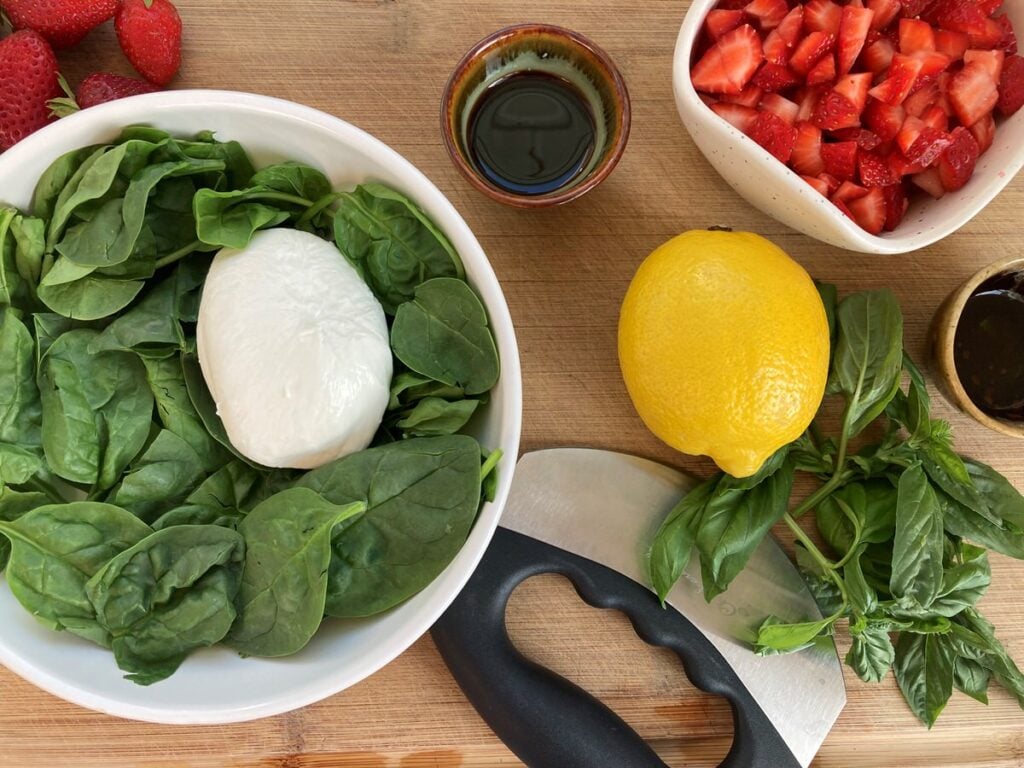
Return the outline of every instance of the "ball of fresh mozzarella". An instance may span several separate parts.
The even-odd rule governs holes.
[[[389,398],[392,362],[384,310],[355,270],[331,244],[314,235],[292,229],[272,229],[258,232],[244,250],[224,248],[213,259],[203,290],[198,319],[197,338],[200,366],[232,445],[246,457],[271,467],[313,468],[366,447],[380,424]]]

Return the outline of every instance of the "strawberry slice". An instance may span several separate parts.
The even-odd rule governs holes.
[[[816,177],[824,171],[824,164],[821,153],[822,141],[822,133],[820,129],[808,122],[797,123],[797,134],[790,162],[793,169],[799,174]],[[828,194],[826,190],[823,194]]]
[[[905,157],[926,126],[923,121],[916,117],[908,115],[903,124],[896,138],[896,141]]]
[[[828,197],[829,187],[828,183],[825,181],[816,177],[808,176],[805,175],[800,177],[808,184],[824,197]]]
[[[957,116],[964,127],[970,127],[995,107],[999,99],[999,93],[995,82],[990,76],[985,66],[977,61],[966,65],[949,83],[948,97]]]
[[[994,21],[998,24],[1003,33],[1003,35],[997,46],[1007,54],[1012,55],[1018,52],[1017,38],[1011,21],[1005,14],[994,17]]]
[[[822,157],[825,167],[825,172],[841,181],[850,180],[856,176],[856,161],[858,150],[856,142],[840,142],[829,144],[822,144],[821,149]]]
[[[721,101],[734,104],[738,104],[749,107],[755,108],[759,105],[764,93],[762,89],[752,82],[737,94],[722,94]]]
[[[874,132],[860,128],[844,128],[832,132],[832,137],[839,141],[855,141],[860,149],[870,151],[879,147],[883,142]]]
[[[778,27],[790,10],[785,0],[752,0],[744,9],[747,14],[755,19],[763,32],[767,32]]]
[[[906,118],[906,113],[903,107],[898,105],[890,105],[874,99],[870,99],[863,114],[863,123],[883,141],[889,141],[896,138]]]
[[[798,122],[811,120],[815,109],[818,103],[827,89],[825,86],[820,85],[816,86],[810,86],[801,90],[794,96],[798,101],[800,107],[798,113],[797,118]]]
[[[980,153],[986,152],[994,142],[995,124],[993,116],[989,114],[978,120],[974,125],[969,128],[979,146]]]
[[[945,29],[967,34],[972,48],[992,48],[999,44],[1004,34],[1002,27],[996,22],[988,17],[978,5],[968,0],[939,0],[929,11],[930,20]]]
[[[931,52],[936,50],[936,41],[934,31],[928,23],[919,19],[904,18],[899,20],[899,48],[901,53],[908,55],[923,51]]]
[[[786,16],[779,25],[768,34],[763,45],[764,54],[767,60],[775,64],[785,65],[788,61],[793,50],[799,41],[803,24],[803,5],[796,5]]]
[[[868,187],[883,187],[897,183],[901,180],[894,172],[887,161],[874,153],[862,151],[858,156],[858,173],[861,183]]]
[[[949,134],[924,124],[915,140],[903,151],[909,162],[928,167],[935,163],[945,150],[951,145],[952,141]]]
[[[811,119],[814,124],[820,128],[827,130],[835,130],[850,127],[856,127],[860,125],[860,117],[861,111],[846,97],[834,90],[830,90],[818,101]]]
[[[800,75],[806,76],[819,60],[834,49],[836,41],[835,35],[829,32],[815,31],[808,34],[795,48],[789,60],[789,65],[792,70]]]
[[[904,17],[916,17],[921,14],[933,4],[935,0],[900,0],[903,10]]]
[[[867,4],[867,8],[873,11],[873,16],[870,25],[871,30],[881,30],[886,28],[899,14],[902,9],[899,0],[868,0]]]
[[[818,63],[807,73],[806,81],[809,86],[824,84],[830,84],[835,80],[837,72],[835,58],[831,55],[826,55],[820,59]]]
[[[792,126],[795,125],[797,116],[799,109],[799,105],[775,93],[766,93],[759,106],[760,110],[774,113],[788,125]]]
[[[746,15],[742,10],[730,10],[716,9],[709,12],[705,20],[705,29],[708,35],[712,40],[717,41],[726,34],[739,26],[744,22]]]
[[[783,163],[788,163],[793,150],[797,134],[797,130],[774,113],[769,111],[759,112],[747,135]]]
[[[886,222],[887,210],[885,196],[881,188],[873,187],[865,195],[848,202],[847,206],[854,220],[862,228],[870,234],[877,235],[881,233]]]
[[[918,75],[911,89],[911,94],[937,79],[939,74],[945,71],[951,63],[951,59],[943,54],[935,52],[927,52],[923,51],[912,54],[913,58],[917,59],[921,65]]]
[[[915,91],[903,101],[902,105],[907,114],[917,117],[921,117],[931,106],[938,104],[940,97],[940,87],[936,78],[930,82],[926,83],[920,88]]]
[[[1014,55],[1008,57],[1005,61],[998,89],[998,107],[1001,114],[1005,116],[1009,116],[1017,112],[1024,104],[1024,58]]]
[[[939,159],[937,167],[941,183],[944,189],[951,192],[962,188],[970,178],[973,173],[980,151],[979,145],[970,131],[962,127],[958,127],[950,135],[952,140]]]
[[[830,174],[826,173],[820,173],[817,178],[828,186],[828,195],[830,196],[836,192],[840,186],[840,181]]]
[[[929,168],[921,172],[911,176],[911,182],[934,198],[938,199],[944,196],[947,190],[944,188],[937,168]]]
[[[725,34],[692,68],[691,79],[695,89],[710,93],[740,93],[753,76],[764,59],[760,39],[751,25],[745,24]]]
[[[847,203],[858,198],[862,197],[868,193],[868,189],[851,181],[843,181],[831,198],[833,202],[837,201]]]
[[[743,133],[748,134],[758,114],[756,110],[750,107],[731,103],[720,102],[710,105],[711,110],[731,124]]]
[[[766,61],[754,76],[751,82],[758,87],[767,92],[776,92],[787,89],[800,83],[799,78],[785,66]]]
[[[866,104],[872,79],[871,73],[859,73],[855,74],[849,74],[839,79],[834,87],[835,91],[850,100],[857,107],[858,114],[863,111]]]
[[[1000,80],[1005,58],[1005,53],[1001,50],[984,50],[970,49],[965,52],[964,57],[965,65],[976,62],[982,65],[993,81],[998,83]]]
[[[895,54],[895,46],[889,38],[882,37],[866,47],[861,56],[861,63],[864,69],[876,74],[881,73],[889,67]]]
[[[843,75],[849,72],[864,46],[874,12],[870,9],[853,7],[848,5],[842,9],[841,20],[838,37],[838,74]]]
[[[919,164],[911,163],[898,148],[893,150],[890,154],[886,156],[886,160],[894,175],[901,178],[908,175],[912,175],[920,173],[924,171],[925,167]]]
[[[809,32],[827,32],[833,35],[838,35],[842,16],[842,7],[829,0],[811,0],[804,7],[804,28]]]
[[[967,35],[963,33],[942,29],[935,30],[935,50],[947,56],[953,61],[962,59],[964,54],[969,49],[969,39]]]
[[[868,92],[872,97],[892,105],[902,103],[909,93],[921,69],[922,63],[919,59],[901,54],[896,54],[888,71],[886,78]]]
[[[934,104],[929,107],[919,116],[924,124],[940,132],[947,132],[949,128],[949,117],[943,109],[937,105]]]
[[[899,224],[905,215],[909,204],[903,184],[894,184],[889,186],[883,187],[883,192],[886,208],[886,217],[883,231],[893,231]]]

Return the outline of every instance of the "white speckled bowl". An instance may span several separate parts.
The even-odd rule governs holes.
[[[810,236],[839,247],[862,252],[889,254],[909,252],[934,243],[959,229],[991,201],[1024,165],[1024,109],[1005,121],[999,121],[994,144],[979,160],[974,176],[963,189],[938,200],[916,195],[903,221],[894,232],[876,236],[867,233],[765,150],[711,110],[701,101],[690,80],[690,68],[693,49],[705,17],[719,0],[693,0],[678,35],[673,64],[674,92],[678,111],[693,140],[708,160],[728,183],[751,204],[783,223]],[[1018,30],[1024,31],[1024,0],[1007,0],[1003,8]]]
[[[145,123],[182,136],[209,129],[222,139],[238,139],[259,166],[289,158],[321,168],[337,187],[348,187],[370,179],[392,185],[417,202],[448,236],[462,258],[467,276],[485,303],[500,355],[501,377],[476,425],[475,436],[486,446],[504,451],[495,501],[484,504],[465,545],[445,570],[419,594],[377,617],[355,620],[328,620],[302,652],[282,659],[244,659],[226,647],[204,649],[191,655],[173,677],[146,688],[124,680],[110,652],[66,632],[56,633],[44,627],[19,605],[0,576],[0,663],[41,688],[84,707],[127,718],[163,723],[213,724],[251,720],[292,710],[330,696],[366,678],[400,654],[428,630],[463,587],[488,546],[507,498],[518,453],[521,424],[521,375],[513,326],[501,288],[482,248],[456,209],[417,168],[385,144],[345,121],[302,105],[258,95],[210,90],[183,90],[137,96],[87,109],[44,128],[0,156],[0,201],[27,208],[37,179],[54,159],[73,148],[111,140],[128,124]]]

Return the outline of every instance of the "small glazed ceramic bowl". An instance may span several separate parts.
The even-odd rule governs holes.
[[[877,236],[867,233],[772,155],[703,104],[690,80],[691,59],[705,17],[719,0],[693,0],[678,35],[673,64],[674,93],[678,111],[694,142],[723,178],[748,202],[781,222],[812,237],[842,248],[868,253],[891,254],[909,252],[934,243],[956,231],[983,209],[1006,185],[1024,165],[1024,110],[998,123],[993,146],[980,158],[973,177],[963,189],[935,201],[926,195],[916,196],[904,219],[895,231]],[[1024,0],[1007,0],[1002,8],[1017,29],[1024,28]]]
[[[971,400],[962,383],[955,364],[955,342],[958,325],[967,301],[979,286],[995,276],[1024,272],[1024,257],[1019,255],[1002,259],[978,271],[948,296],[935,315],[932,325],[932,350],[938,373],[938,381],[943,392],[957,407],[983,425],[1002,434],[1024,439],[1024,423],[1001,419],[984,412]]]
[[[609,55],[586,37],[565,28],[542,24],[523,24],[499,30],[475,44],[458,63],[445,88],[441,108],[441,131],[448,152],[455,166],[475,188],[495,200],[515,207],[536,208],[558,205],[574,200],[600,184],[614,170],[625,148],[630,130],[630,100],[624,80]],[[469,125],[476,106],[489,88],[510,75],[523,72],[540,72],[569,81],[581,93],[595,118],[595,146],[583,169],[564,185],[548,193],[536,195],[516,194],[494,185],[479,172],[468,150]]]

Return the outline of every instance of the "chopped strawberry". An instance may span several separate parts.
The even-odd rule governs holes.
[[[776,92],[787,89],[799,84],[799,78],[785,66],[766,61],[754,76],[751,82],[758,87],[767,92]]]
[[[819,60],[835,48],[836,37],[832,33],[821,31],[814,31],[807,35],[795,48],[789,60],[789,67],[798,74],[806,76]]]
[[[908,175],[913,175],[924,171],[925,167],[917,163],[913,163],[906,158],[897,147],[885,158],[894,175],[901,178]]]
[[[940,0],[929,10],[929,14],[938,26],[948,30],[967,34],[972,47],[981,48],[993,48],[1002,40],[1004,32],[998,23],[988,17],[978,5],[967,0]]]
[[[799,40],[803,24],[803,5],[796,5],[789,12],[779,25],[766,36],[763,47],[765,57],[770,62],[782,65],[786,64]]]
[[[862,184],[869,187],[874,186],[882,187],[898,183],[900,179],[894,172],[886,160],[871,152],[862,151],[858,155],[858,165],[859,177]]]
[[[949,127],[949,117],[942,108],[937,105],[931,105],[920,115],[920,119],[928,126],[935,130],[942,132],[948,131]]]
[[[982,50],[970,49],[965,52],[964,57],[965,65],[975,62],[981,64],[994,82],[999,83],[1004,64],[1005,54],[1002,50]]]
[[[747,14],[756,20],[761,30],[765,32],[777,28],[790,10],[785,0],[752,0],[744,9]]]
[[[952,140],[939,159],[937,167],[943,188],[951,192],[962,188],[970,178],[973,173],[980,152],[979,145],[969,130],[959,126],[950,135]]]
[[[869,91],[870,96],[893,105],[902,103],[909,93],[921,68],[921,60],[901,54],[896,54],[885,79]]]
[[[717,41],[727,33],[738,27],[745,21],[746,15],[742,10],[730,10],[716,9],[709,12],[705,20],[705,29],[708,35],[713,41]]]
[[[866,47],[861,56],[861,61],[862,65],[866,70],[876,74],[881,73],[889,67],[895,54],[895,46],[892,41],[885,37],[882,37]]]
[[[1003,4],[1003,0],[974,0],[981,10],[988,16],[992,16]]]
[[[853,216],[851,212],[845,203],[839,200],[832,199],[831,201],[836,208],[842,213],[850,219],[853,220]]]
[[[998,107],[1001,114],[1005,116],[1009,116],[1017,112],[1024,104],[1024,58],[1014,55],[1008,57],[1005,61],[998,89]]]
[[[883,141],[890,141],[896,137],[906,117],[905,109],[898,105],[890,105],[874,99],[870,99],[863,114],[863,123]]]
[[[931,106],[935,106],[940,99],[939,86],[937,80],[933,80],[916,90],[904,100],[902,105],[908,114],[917,117],[921,117]]]
[[[915,143],[926,126],[923,121],[916,117],[908,115],[903,124],[896,138],[897,143],[905,156],[909,157],[908,153],[911,147]]]
[[[871,131],[854,127],[850,128],[840,129],[832,132],[832,137],[840,141],[855,141],[860,149],[870,151],[876,149],[882,144],[882,140],[876,134]]]
[[[796,129],[782,120],[778,115],[769,111],[759,112],[747,135],[783,163],[788,163],[794,147],[797,133]]]
[[[835,57],[831,55],[826,55],[820,59],[818,63],[807,73],[806,79],[807,85],[831,84],[835,79],[837,74]]]
[[[969,127],[993,109],[999,100],[999,93],[995,82],[990,76],[985,66],[977,61],[967,65],[951,79],[949,86],[948,96],[955,112],[963,126]]]
[[[941,29],[935,30],[935,47],[936,51],[945,55],[954,61],[961,59],[966,51],[969,47],[969,39],[965,33],[958,32]]]
[[[937,168],[929,168],[919,173],[915,174],[910,178],[913,184],[926,192],[931,196],[936,199],[943,197],[946,191],[943,185]]]
[[[808,176],[805,175],[800,177],[821,195],[827,198],[829,190],[829,186],[827,182],[816,177]]]
[[[899,0],[868,0],[867,7],[873,11],[873,16],[869,27],[873,30],[880,30],[886,28],[899,14],[902,8]]]
[[[951,59],[943,54],[935,52],[917,52],[912,57],[919,61],[921,65],[918,75],[911,89],[911,94],[937,79],[939,74],[945,71],[951,63]]]
[[[850,180],[856,176],[856,160],[858,149],[856,142],[840,142],[831,144],[822,144],[821,150],[826,172],[840,180]]]
[[[829,191],[828,193],[830,197],[838,189],[841,184],[840,181],[830,174],[826,173],[818,174],[818,179],[824,182],[827,186]]]
[[[969,128],[979,146],[980,153],[983,153],[989,149],[994,142],[995,124],[993,116],[989,114],[978,120],[974,125]]]
[[[893,231],[899,224],[902,220],[909,206],[909,204],[903,184],[894,184],[889,186],[883,187],[883,192],[886,208],[886,215],[883,231]]]
[[[863,196],[868,193],[868,189],[851,181],[843,181],[832,197],[833,202],[838,201],[846,203]]]
[[[933,4],[935,0],[900,0],[903,7],[903,14],[907,17],[916,17],[921,14]]]
[[[800,107],[797,116],[797,121],[810,121],[817,105],[827,88],[819,85],[820,86],[810,86],[797,92],[795,97],[798,101]]]
[[[885,224],[887,211],[885,197],[881,188],[874,187],[863,196],[847,202],[847,206],[854,220],[866,231],[874,235],[880,234]]]
[[[720,0],[718,3],[718,8],[726,10],[742,10],[749,2],[749,0]]]
[[[764,91],[752,82],[737,94],[722,94],[721,101],[734,104],[738,104],[749,107],[757,107],[762,99]]]
[[[1004,14],[994,17],[994,21],[998,24],[1003,33],[1003,35],[997,46],[1007,54],[1012,55],[1017,53],[1018,48],[1016,35],[1011,20]]]
[[[831,89],[820,99],[815,108],[811,121],[818,127],[827,130],[834,130],[849,127],[855,127],[860,125],[860,110],[846,97]]]
[[[691,79],[695,88],[710,93],[739,93],[747,84],[763,61],[763,53],[760,40],[755,30],[749,25],[742,25],[724,35],[692,68]]]
[[[848,5],[842,9],[841,20],[838,37],[838,74],[843,75],[849,72],[864,46],[867,35],[874,12],[865,8],[857,8]]]
[[[737,104],[733,104],[722,102],[711,104],[711,109],[718,115],[727,121],[743,133],[748,134],[758,114],[756,110],[750,107]]]
[[[928,23],[919,19],[904,18],[899,20],[899,46],[900,52],[907,55],[923,51],[936,51],[936,41],[933,29]]]
[[[842,7],[829,0],[811,0],[804,7],[804,28],[809,32],[827,32],[833,35],[838,35],[842,16]]]
[[[869,73],[859,73],[857,74],[849,74],[839,79],[834,87],[835,91],[849,99],[855,106],[860,114],[863,110],[866,104],[873,75]]]
[[[951,143],[950,135],[924,124],[917,137],[908,148],[903,151],[909,161],[927,167],[934,164]]]
[[[788,125],[792,126],[795,125],[797,116],[799,109],[799,105],[775,93],[766,93],[759,106],[760,110],[774,113]]]
[[[718,102],[714,97],[709,95],[698,92],[698,97],[705,105],[710,106]]]
[[[791,166],[799,174],[816,177],[825,171],[821,153],[822,139],[822,131],[810,122],[802,122],[797,124],[797,134],[790,162]]]

